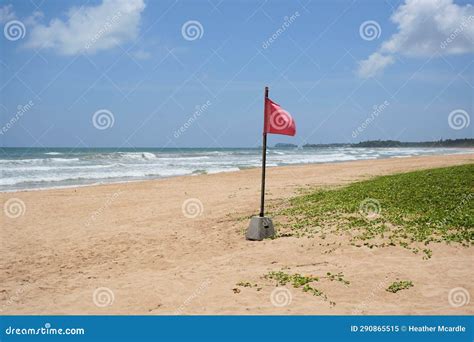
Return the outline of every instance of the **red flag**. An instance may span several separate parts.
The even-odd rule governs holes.
[[[287,135],[294,136],[296,131],[295,123],[291,115],[277,104],[268,98],[265,98],[265,116],[264,133]]]

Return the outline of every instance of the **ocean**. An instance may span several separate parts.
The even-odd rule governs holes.
[[[137,149],[91,148],[50,148],[46,149],[34,148],[0,148],[0,191],[12,191],[30,189],[43,189],[153,179],[184,175],[208,174],[235,171],[261,166],[261,150],[256,148],[143,148]],[[370,159],[397,158],[413,156],[456,154],[473,152],[473,150],[450,148],[360,148],[339,147],[335,148],[307,148],[303,149],[283,148],[270,148],[267,153],[267,167],[287,165],[336,162]]]

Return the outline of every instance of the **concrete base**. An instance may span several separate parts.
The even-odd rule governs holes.
[[[260,241],[266,238],[274,237],[275,233],[274,227],[271,219],[267,217],[254,216],[251,220],[248,228],[246,234],[246,239],[251,240]]]

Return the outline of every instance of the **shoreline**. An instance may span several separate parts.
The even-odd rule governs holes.
[[[430,245],[434,256],[427,260],[399,246],[369,249],[365,247],[357,248],[346,243],[344,236],[335,237],[340,245],[326,245],[330,242],[319,237],[309,238],[286,237],[258,242],[245,241],[244,234],[249,217],[259,212],[260,168],[242,171],[189,177],[185,176],[129,183],[106,184],[76,188],[0,193],[2,204],[14,197],[24,202],[23,212],[16,218],[1,216],[2,227],[0,257],[4,264],[4,272],[0,273],[0,308],[3,314],[129,314],[133,315],[180,314],[257,314],[335,315],[340,314],[474,314],[474,302],[459,308],[449,305],[447,298],[450,289],[461,287],[473,294],[471,258],[472,248],[443,244]],[[267,207],[280,203],[307,189],[337,187],[377,176],[434,168],[474,163],[473,154],[353,161],[349,162],[275,167],[267,170]],[[261,276],[271,271],[277,271],[288,267],[294,272],[317,275],[342,272],[351,285],[327,283],[320,287],[337,305],[331,306],[320,298],[309,296],[301,291],[292,291],[292,304],[284,307],[275,307],[270,300],[273,287],[264,284]],[[396,279],[410,279],[416,285],[409,290],[394,294],[383,290]],[[109,290],[110,304],[103,306],[95,304],[94,293],[104,288]],[[237,283],[247,281],[262,285],[262,289],[241,288],[240,292],[233,291]]]
[[[49,187],[43,187],[24,189],[0,190],[0,194],[5,193],[17,193],[56,190],[93,187],[122,184],[146,182],[152,182],[170,179],[173,179],[185,177],[193,177],[206,176],[218,174],[224,174],[244,172],[250,170],[261,169],[260,167],[256,166],[237,170],[208,173],[190,174],[171,176],[166,176],[157,178],[147,179],[121,180],[109,182],[102,182],[87,184],[82,184],[64,185]],[[372,161],[392,159],[402,159],[445,156],[465,156],[474,155],[474,148],[467,147],[465,148],[473,151],[469,153],[459,153],[435,155],[401,156],[394,156],[383,158],[373,158],[350,160],[346,160],[326,162],[306,163],[271,166],[267,166],[267,170],[278,168],[293,167],[304,167],[308,166],[325,165],[347,163],[353,163],[363,161]]]

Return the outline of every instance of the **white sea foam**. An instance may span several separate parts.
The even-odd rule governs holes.
[[[137,160],[153,160],[157,159],[157,156],[155,154],[147,152],[131,152],[133,153],[128,152],[124,153],[120,152],[118,153],[122,158],[126,159]]]
[[[28,165],[37,164],[58,163],[71,163],[79,161],[79,158],[36,158],[34,159],[0,159],[0,163],[3,164],[24,164]]]
[[[25,189],[63,187],[137,180],[186,175],[209,174],[235,171],[261,166],[261,149],[231,149],[221,150],[199,149],[187,149],[183,150],[173,149],[139,151],[87,150],[76,150],[72,152],[57,151],[37,152],[28,149],[10,152],[7,148],[7,153],[0,157],[0,168],[1,172],[0,191],[11,191]],[[267,157],[267,167],[286,165],[350,161],[363,159],[402,158],[417,155],[473,153],[474,149],[418,148],[312,148],[308,149],[269,149]]]

